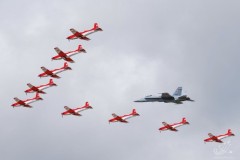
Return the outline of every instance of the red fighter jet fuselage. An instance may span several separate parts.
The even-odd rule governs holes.
[[[159,127],[159,131],[171,130],[172,131],[179,131],[175,128],[182,126],[183,125],[189,124],[190,123],[186,121],[186,118],[183,118],[181,122],[172,124],[169,124],[165,122],[162,122],[162,123],[164,126],[160,128]]]
[[[24,100],[21,100],[16,97],[13,99],[17,102],[13,104],[10,106],[16,107],[21,106],[31,108],[33,107],[28,104],[35,102],[39,100],[43,100],[42,99],[39,95],[39,93],[36,93],[36,96],[33,98],[28,99]]]
[[[61,113],[62,116],[66,115],[70,115],[81,116],[80,112],[84,111],[85,110],[92,109],[92,105],[91,107],[87,101],[83,107],[79,107],[74,109],[72,109],[66,106],[63,107],[67,110],[65,112]]]
[[[134,108],[132,111],[132,113],[121,116],[119,116],[114,113],[111,115],[115,118],[110,119],[109,122],[109,123],[113,122],[117,122],[128,123],[128,121],[125,121],[128,119],[136,116],[140,116],[139,115]]]
[[[57,74],[64,71],[68,70],[72,70],[71,69],[68,65],[67,62],[65,62],[63,67],[57,69],[51,70],[46,69],[45,67],[41,67],[41,68],[44,72],[38,75],[41,79],[41,77],[45,77],[49,76],[55,78],[60,78]]]
[[[73,61],[70,57],[77,54],[82,52],[85,53],[86,53],[85,48],[84,50],[80,44],[77,49],[77,50],[66,52],[66,53],[61,50],[57,47],[54,48],[54,50],[59,54],[53,57],[52,56],[52,60],[59,60],[64,59],[64,60],[69,62],[74,63],[74,59]]]
[[[69,30],[74,34],[69,36],[66,38],[69,40],[79,39],[86,40],[90,40],[87,36],[98,31],[102,31],[101,27],[100,29],[97,23],[94,23],[94,25],[92,29],[81,31],[83,32],[79,32],[72,28]]]
[[[205,139],[204,142],[215,142],[222,143],[224,142],[220,139],[228,138],[226,137],[234,136],[234,135],[231,130],[232,129],[228,129],[227,133],[225,134],[220,135],[216,136],[212,135],[214,134],[208,133],[208,134],[210,138]]]
[[[26,95],[27,93],[31,93],[35,92],[44,94],[46,93],[42,90],[44,90],[48,88],[53,86],[57,86],[53,81],[51,78],[49,81],[49,83],[38,86],[35,86],[29,83],[26,85],[30,88],[29,89],[25,90]]]

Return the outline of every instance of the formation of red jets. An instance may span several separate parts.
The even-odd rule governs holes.
[[[50,59],[55,60],[62,60],[66,61],[63,65],[62,67],[50,70],[46,68],[43,65],[41,68],[43,72],[37,76],[42,77],[61,78],[58,74],[64,71],[71,70],[73,70],[69,67],[67,62],[74,63],[74,61],[71,57],[74,55],[81,53],[86,53],[85,49],[80,44],[77,49],[72,51],[64,52],[57,47],[53,48],[57,53],[58,54]],[[17,107],[21,106],[29,108],[32,108],[31,103],[41,100],[43,100],[40,96],[40,94],[45,94],[47,93],[42,90],[58,85],[53,82],[53,79],[49,79],[49,83],[36,86],[35,86],[30,83],[26,85],[30,88],[26,90],[25,89],[25,93],[36,93],[35,97],[24,100],[21,100],[16,97],[13,98],[16,102],[11,105],[13,107]],[[72,28],[70,30],[73,34],[69,36],[66,38],[69,40],[79,39],[84,40],[90,40],[87,36],[91,34],[103,30],[97,25],[99,24],[95,23],[94,24],[93,28],[79,32]],[[87,101],[84,106],[75,108],[71,108],[67,106],[63,106],[66,111],[61,113],[62,116],[70,115],[81,116],[80,112],[84,111],[85,110],[92,109],[92,107]],[[109,123],[117,122],[128,123],[128,121],[127,120],[133,117],[139,116],[139,115],[136,110],[137,109],[133,109],[131,113],[120,116],[119,116],[114,113],[112,114],[113,118],[109,119]],[[185,116],[180,122],[169,124],[165,122],[162,122],[163,126],[159,128],[159,132],[168,130],[173,131],[179,131],[175,128],[185,125],[187,125],[190,123],[186,120]],[[231,130],[232,129],[228,129],[227,133],[221,135],[215,136],[213,134],[209,133],[209,138],[204,139],[204,142],[214,142],[223,143],[222,139],[227,137],[234,136],[234,135]]]
[[[61,78],[58,74],[64,71],[71,70],[73,70],[69,67],[67,62],[74,63],[74,61],[71,57],[74,55],[81,53],[86,53],[85,49],[81,46],[83,45],[78,45],[77,49],[72,51],[64,52],[57,47],[53,48],[57,53],[58,54],[50,59],[55,60],[62,60],[66,61],[63,65],[62,67],[50,70],[43,66],[41,68],[43,72],[37,76],[42,77]],[[25,107],[32,108],[31,103],[41,100],[43,100],[40,96],[40,94],[45,94],[47,93],[42,90],[58,85],[53,82],[53,79],[49,79],[49,83],[36,86],[35,86],[30,83],[26,85],[30,88],[26,90],[25,89],[25,93],[36,93],[35,97],[29,99],[23,100],[21,100],[16,97],[13,98],[16,102],[11,105],[13,107],[17,107],[21,106]],[[97,25],[99,24],[95,23],[94,24],[93,28],[79,32],[72,28],[70,30],[73,34],[69,36],[66,38],[69,40],[79,39],[84,40],[90,40],[87,36],[98,31],[102,31],[102,29]],[[67,110],[61,114],[63,115],[61,116],[68,115],[72,115],[81,116],[80,112],[92,108],[87,101],[84,106],[74,109],[68,108],[70,107],[65,106],[63,107]]]

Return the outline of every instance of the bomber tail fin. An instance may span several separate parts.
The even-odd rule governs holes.
[[[173,96],[181,96],[182,94],[182,87],[178,87],[174,93]]]

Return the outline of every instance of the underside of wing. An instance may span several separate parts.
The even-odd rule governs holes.
[[[119,120],[124,123],[128,123],[129,122],[123,119]]]
[[[81,37],[78,38],[80,39],[87,40],[87,41],[91,39],[85,36],[81,36]]]
[[[75,61],[73,60],[68,56],[67,55],[64,59],[69,62],[73,63]]]
[[[51,77],[56,78],[61,78],[56,74],[52,73],[51,76]]]
[[[170,130],[173,131],[179,131],[175,128],[171,127]]]
[[[31,108],[33,107],[28,104],[24,104],[23,106],[26,107]]]
[[[219,143],[223,143],[224,142],[217,138],[214,140]]]

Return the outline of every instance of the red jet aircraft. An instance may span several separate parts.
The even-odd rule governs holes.
[[[16,97],[13,99],[17,102],[13,104],[10,106],[16,107],[21,106],[31,108],[33,107],[29,105],[29,104],[39,100],[43,100],[42,99],[39,95],[39,93],[36,93],[36,96],[33,98],[28,99],[24,100],[21,100]]]
[[[179,131],[175,128],[182,126],[183,125],[189,124],[190,123],[186,121],[186,118],[183,118],[181,122],[172,124],[167,124],[166,122],[162,122],[162,123],[164,126],[158,129],[161,131],[169,130],[172,131]]]
[[[41,77],[45,77],[49,76],[55,78],[60,78],[57,74],[64,71],[68,70],[72,70],[71,69],[68,65],[67,62],[65,62],[63,67],[57,69],[51,70],[46,69],[45,67],[41,67],[41,68],[44,72],[38,75],[41,79]]]
[[[98,27],[98,24],[96,23],[94,23],[94,27],[93,28],[88,30],[84,30],[83,32],[79,32],[72,28],[69,30],[74,34],[67,37],[68,40],[73,40],[78,38],[84,40],[90,40],[87,36],[93,33],[98,31],[102,31],[102,29]]]
[[[63,107],[68,111],[66,111],[60,114],[62,114],[62,116],[67,115],[71,115],[80,116],[82,115],[78,112],[81,112],[88,109],[92,109],[92,108],[89,104],[87,101],[83,107],[81,107],[73,109],[70,108],[66,106]]]
[[[120,122],[127,123],[129,122],[125,120],[133,117],[138,116],[140,115],[136,112],[135,108],[134,110],[133,108],[132,113],[126,115],[120,116],[119,116],[114,113],[111,115],[115,118],[110,119],[109,122],[109,123],[112,122]]]
[[[209,133],[208,134],[210,138],[205,139],[204,142],[215,142],[222,143],[224,142],[220,139],[226,138],[231,136],[235,136],[231,131],[231,129],[228,129],[227,133],[222,135],[214,136],[213,134]]]
[[[61,50],[57,47],[53,48],[55,49],[55,51],[59,54],[53,57],[52,56],[52,60],[57,60],[64,59],[64,60],[69,62],[74,63],[74,59],[73,61],[70,57],[76,54],[81,53],[81,52],[86,53],[85,49],[82,48],[82,45],[79,45],[77,49],[73,51],[66,52],[66,53]]]
[[[53,79],[51,79],[50,78],[49,83],[43,85],[37,86],[35,86],[29,83],[26,85],[30,88],[26,90],[25,91],[26,95],[27,93],[31,93],[35,92],[45,94],[45,93],[46,92],[42,91],[48,88],[53,86],[57,86],[53,81]]]

